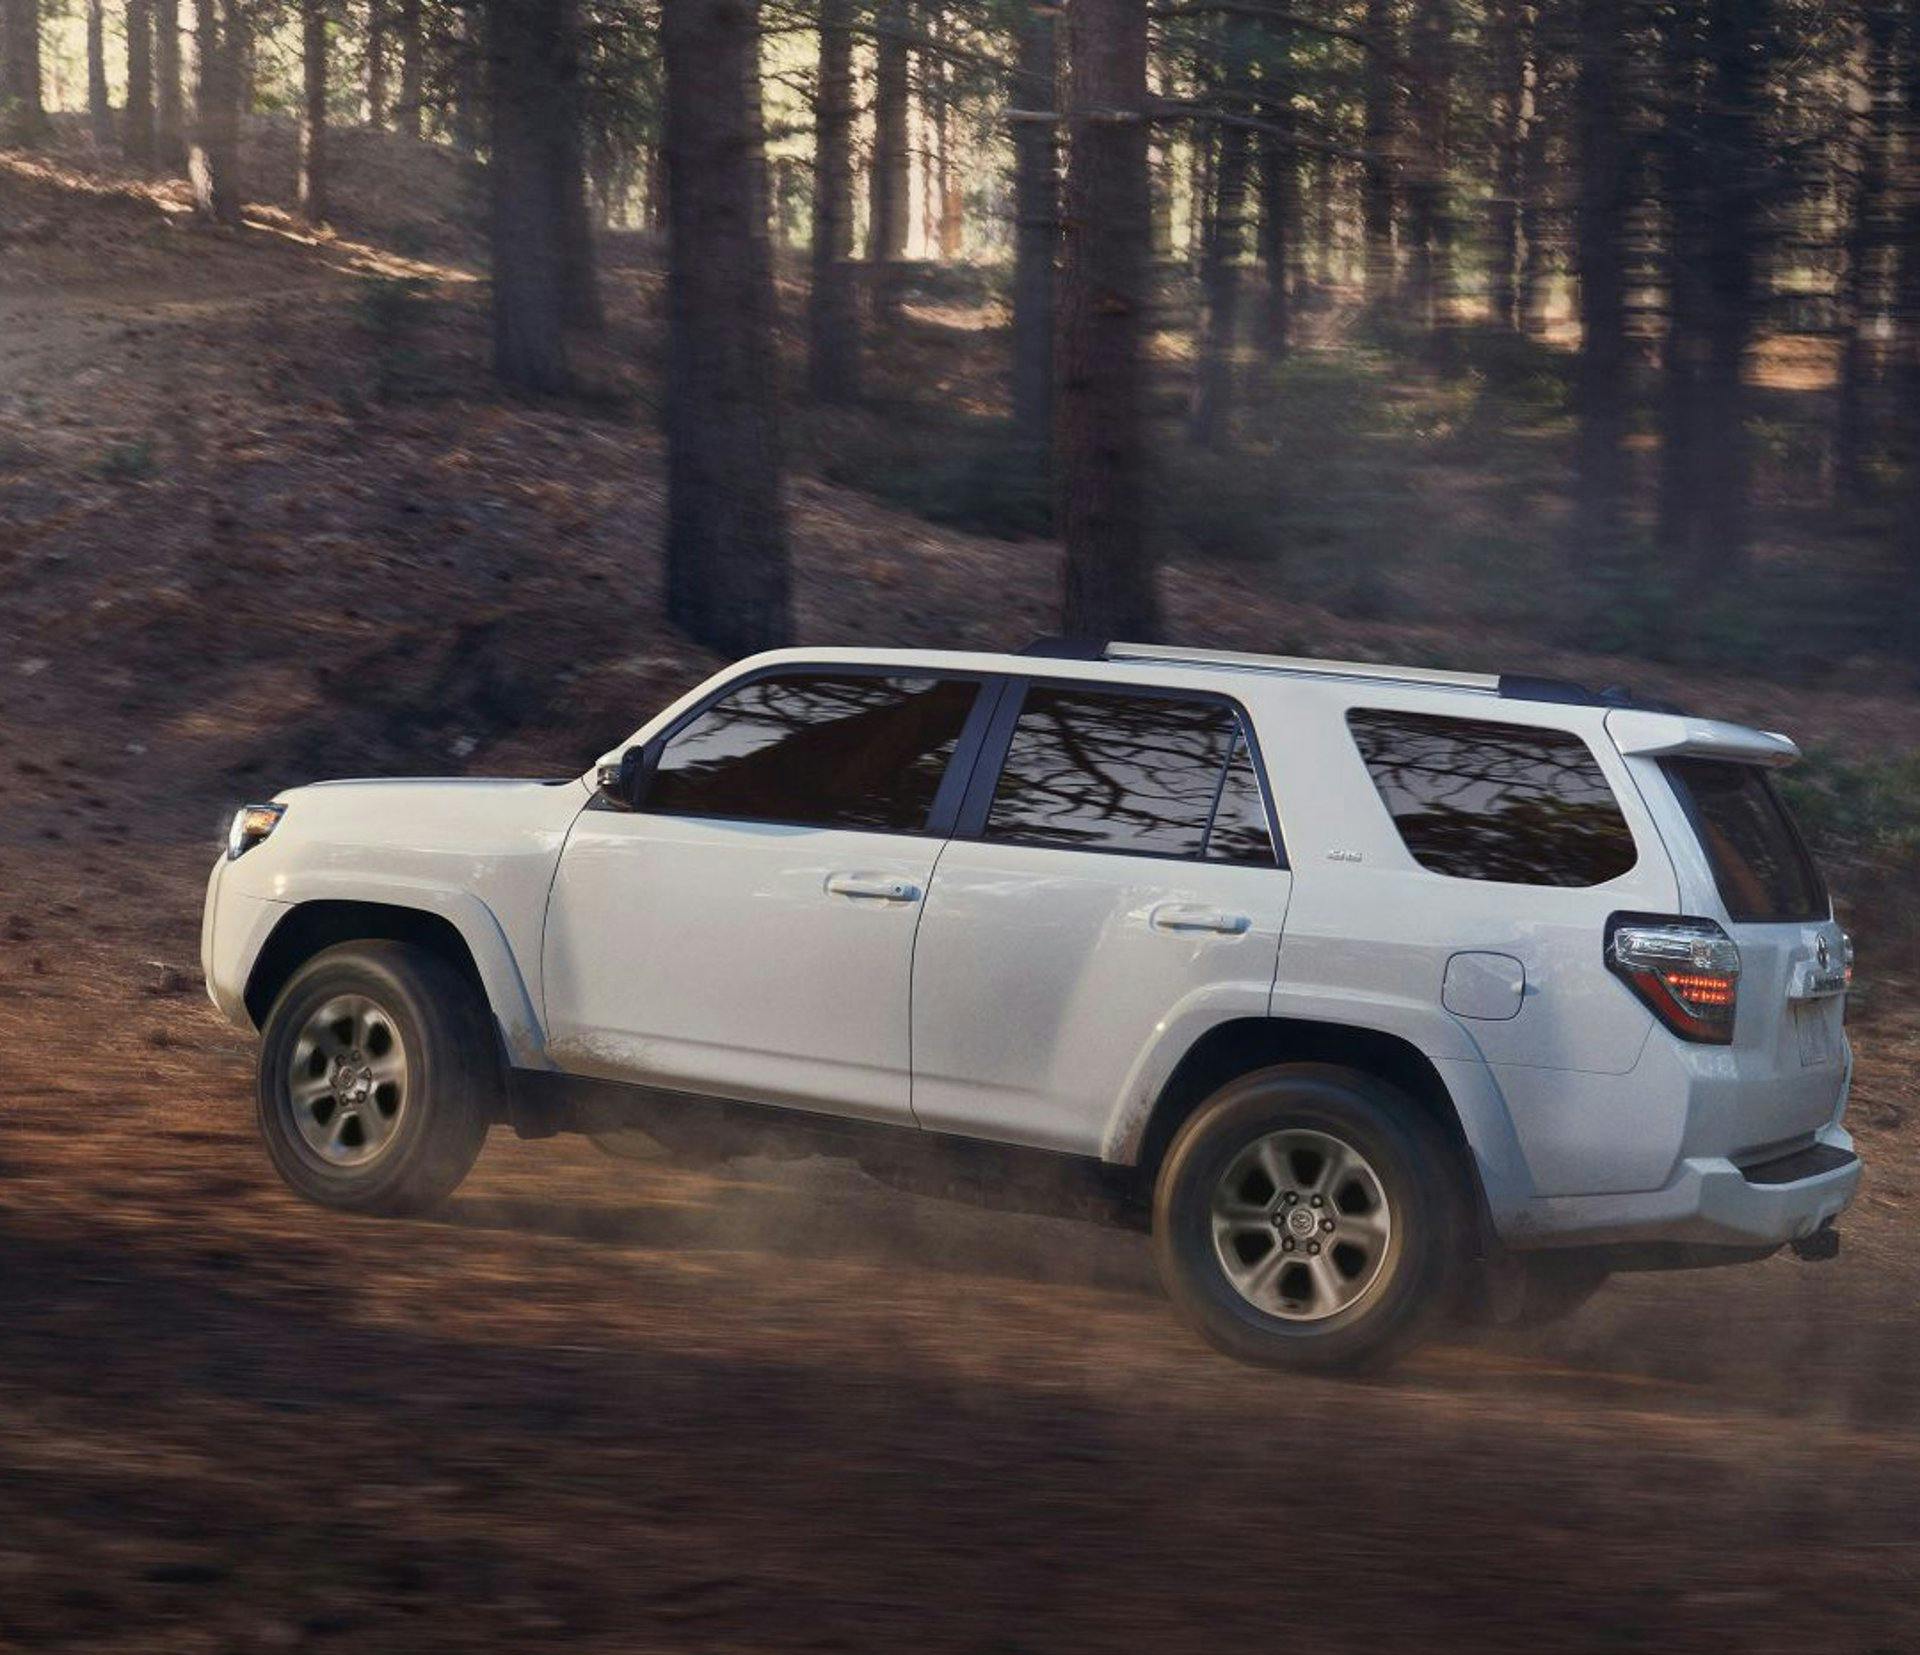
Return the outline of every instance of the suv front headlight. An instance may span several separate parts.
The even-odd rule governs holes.
[[[235,814],[227,834],[226,853],[229,860],[234,860],[271,835],[286,812],[287,806],[276,803],[244,804]]]

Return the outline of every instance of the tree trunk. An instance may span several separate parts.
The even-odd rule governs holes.
[[[1668,419],[1661,516],[1663,545],[1684,584],[1695,594],[1739,578],[1747,557],[1750,456],[1744,371],[1757,308],[1756,236],[1765,181],[1759,106],[1771,41],[1770,0],[1706,0],[1694,36],[1679,35],[1674,97],[1678,123],[1668,135],[1675,185],[1669,192],[1675,222],[1669,249]]]
[[[1323,295],[1331,291],[1336,273],[1337,236],[1336,179],[1333,158],[1323,153],[1315,157],[1312,164],[1313,277],[1314,287]]]
[[[1546,330],[1553,253],[1547,197],[1550,126],[1545,98],[1545,65],[1540,36],[1536,30],[1533,55],[1528,65],[1525,134],[1521,149],[1517,220],[1521,251],[1516,281],[1515,306],[1518,326],[1536,337]]]
[[[1391,68],[1381,52],[1377,50],[1365,54],[1363,97],[1363,133],[1367,160],[1363,163],[1361,207],[1364,260],[1365,298],[1369,306],[1378,307],[1389,303],[1395,287],[1395,261],[1393,235],[1395,186],[1391,158],[1396,146],[1395,91]],[[1366,0],[1365,26],[1370,39],[1390,48],[1395,42],[1395,9],[1391,0]]]
[[[578,0],[554,0],[559,7],[559,54],[556,64],[557,107],[551,124],[554,195],[558,212],[556,231],[560,250],[563,317],[568,326],[591,332],[602,329],[604,318],[597,271],[597,254],[587,199],[585,165],[585,92]]]
[[[1888,7],[1872,6],[1862,21],[1857,73],[1864,107],[1857,112],[1854,151],[1854,185],[1849,206],[1845,261],[1839,294],[1843,340],[1834,434],[1834,494],[1841,504],[1858,504],[1866,494],[1867,464],[1873,428],[1872,408],[1883,374],[1880,330],[1889,313],[1887,256],[1894,241],[1890,184],[1895,105],[1898,95],[1892,56],[1898,21]]]
[[[481,147],[484,130],[484,81],[478,19],[480,7],[476,0],[468,0],[458,8],[458,19],[453,40],[451,138],[454,146],[463,156],[474,157]]]
[[[1445,188],[1450,145],[1450,69],[1452,14],[1451,0],[1419,0],[1414,29],[1415,54],[1421,78],[1414,95],[1416,149],[1406,186],[1408,243],[1408,303],[1417,325],[1431,333],[1441,329],[1449,319],[1451,291],[1451,218]]]
[[[298,157],[297,202],[300,213],[311,223],[320,223],[328,214],[327,62],[328,30],[325,0],[301,0],[302,52],[303,79]]]
[[[1174,254],[1174,207],[1175,181],[1174,148],[1169,130],[1162,125],[1151,134],[1149,151],[1151,231],[1151,253],[1156,260],[1171,259]],[[1156,99],[1170,97],[1172,78],[1163,55],[1154,58],[1151,64],[1151,88]]]
[[[173,171],[185,167],[186,157],[179,0],[151,0],[153,89],[152,93],[153,155],[159,166]]]
[[[24,146],[36,144],[45,136],[46,124],[42,87],[39,0],[0,0],[0,142]]]
[[[1570,548],[1575,567],[1584,573],[1615,570],[1621,558],[1627,485],[1625,441],[1628,433],[1625,238],[1627,158],[1623,117],[1626,71],[1625,0],[1580,0],[1577,99],[1577,238],[1582,339],[1576,367],[1575,400],[1578,422],[1575,511]]]
[[[1077,0],[1067,9],[1069,89],[1057,422],[1058,516],[1064,547],[1064,630],[1075,637],[1153,639],[1161,627],[1157,585],[1143,530],[1145,461],[1142,338],[1149,295],[1150,211],[1145,113],[1146,0]]]
[[[237,226],[241,221],[242,190],[239,176],[238,39],[233,0],[202,0],[196,9],[197,78],[194,127],[188,161],[195,208],[200,215],[220,224]]]
[[[964,228],[964,203],[956,157],[958,127],[953,104],[953,66],[950,58],[938,55],[929,61],[926,70],[932,90],[934,150],[934,189],[931,195],[934,210],[935,246],[939,259],[948,263],[961,257]]]
[[[1521,0],[1492,0],[1486,18],[1487,57],[1491,75],[1492,186],[1487,209],[1488,321],[1496,329],[1517,330],[1521,324],[1518,301],[1520,207],[1528,112],[1528,9]]]
[[[1252,147],[1251,135],[1246,127],[1222,124],[1215,142],[1213,207],[1201,271],[1204,313],[1199,329],[1195,384],[1188,426],[1189,439],[1201,447],[1218,450],[1229,443],[1235,395],[1235,370],[1239,330],[1240,262],[1245,250],[1246,202]],[[1226,68],[1220,101],[1243,114],[1249,101],[1251,33],[1241,19],[1232,20],[1221,42]]]
[[[396,129],[405,136],[416,139],[421,138],[424,88],[424,33],[422,0],[398,0],[397,25],[400,66],[399,98],[394,113]]]
[[[367,124],[377,130],[386,127],[391,117],[389,78],[390,34],[389,0],[368,0],[365,46]]]
[[[1029,2],[1018,13],[1017,60],[1008,100],[1013,117],[1015,246],[1012,334],[1012,407],[1016,440],[1044,474],[1052,444],[1053,360],[1056,270],[1060,236],[1058,140],[1054,116],[1058,106],[1057,32],[1054,11],[1047,5]]]
[[[872,287],[877,314],[890,318],[898,300],[897,273],[886,268],[906,258],[910,219],[909,93],[908,0],[881,0],[877,20],[873,147],[869,177],[869,227],[867,257],[874,269]]]
[[[505,387],[523,394],[559,394],[570,388],[571,378],[563,334],[566,300],[555,126],[567,118],[562,81],[564,20],[560,0],[492,0],[487,9],[487,55],[492,144],[489,167],[494,372]]]
[[[1262,357],[1270,368],[1284,360],[1292,345],[1293,305],[1291,282],[1299,238],[1300,198],[1300,161],[1297,152],[1275,134],[1267,134],[1260,145],[1260,198],[1259,241],[1264,277],[1259,317],[1259,335]],[[1285,99],[1277,98],[1263,106],[1261,116],[1275,127],[1290,128],[1293,114]]]
[[[857,400],[860,390],[860,327],[855,273],[851,261],[853,249],[853,181],[852,132],[855,104],[852,63],[852,31],[856,0],[821,0],[815,119],[808,339],[808,383],[811,396],[826,403]]]
[[[92,140],[97,147],[104,148],[113,142],[113,115],[109,97],[105,57],[105,25],[103,0],[87,0],[86,33],[89,123]]]
[[[1906,472],[1894,537],[1897,561],[1892,644],[1900,651],[1908,681],[1920,689],[1920,190],[1909,175],[1900,194],[1893,233],[1896,238],[1894,292],[1896,356],[1894,364],[1906,450]],[[1920,54],[1909,41],[1900,81],[1903,118],[1896,124],[1905,170],[1914,167],[1913,142],[1920,120]]]
[[[154,56],[155,32],[150,0],[128,0],[126,11],[127,57],[127,83],[121,148],[129,161],[144,166],[155,159]]]
[[[670,618],[700,643],[731,655],[784,645],[791,637],[790,576],[775,403],[774,301],[762,186],[757,0],[663,0],[660,40],[665,64],[670,236],[669,269],[667,607]]]

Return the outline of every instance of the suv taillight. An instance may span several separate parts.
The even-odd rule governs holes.
[[[1618,914],[1608,922],[1605,962],[1677,1036],[1695,1042],[1725,1044],[1732,1041],[1741,963],[1738,945],[1712,920],[1628,914]]]

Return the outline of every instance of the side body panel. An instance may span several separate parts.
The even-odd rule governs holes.
[[[282,795],[290,807],[280,829],[237,861],[217,866],[209,890],[215,916],[208,942],[209,990],[230,1018],[246,1020],[241,996],[256,959],[278,920],[298,904],[314,901],[382,903],[438,915],[456,927],[476,960],[512,1063],[525,1068],[549,1068],[541,1019],[540,958],[548,892],[566,835],[590,795],[582,783],[440,780],[326,783]]]

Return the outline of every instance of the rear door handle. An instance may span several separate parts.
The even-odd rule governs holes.
[[[831,894],[856,899],[874,900],[895,903],[910,903],[918,900],[921,894],[920,888],[910,881],[898,877],[844,872],[829,875],[825,888]]]
[[[1235,914],[1194,904],[1176,903],[1162,903],[1149,912],[1149,922],[1155,929],[1171,932],[1207,932],[1230,935],[1245,934],[1251,927],[1251,920],[1247,915]]]

